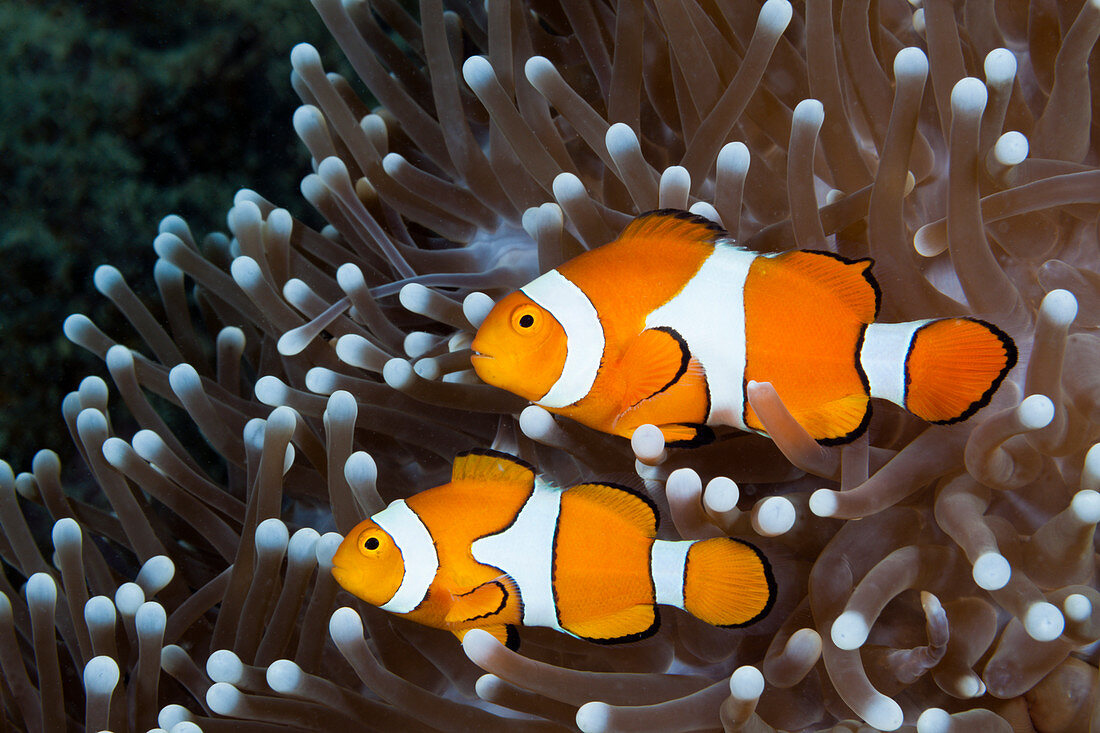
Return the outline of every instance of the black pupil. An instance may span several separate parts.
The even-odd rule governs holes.
[[[370,537],[365,541],[364,545],[366,549],[371,550],[376,550],[379,546],[379,540],[375,537]]]
[[[523,314],[519,320],[519,325],[523,328],[528,328],[532,326],[534,322],[533,316],[529,314]]]

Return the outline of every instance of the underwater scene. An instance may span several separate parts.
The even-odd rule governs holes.
[[[143,198],[116,227],[151,242],[150,268],[110,264],[50,288],[98,292],[97,305],[55,324],[58,366],[73,384],[53,422],[74,444],[21,455],[43,415],[19,424],[12,406],[36,381],[3,376],[8,463],[0,460],[0,729],[193,733],[288,731],[915,731],[925,733],[1100,731],[1100,611],[1096,535],[1100,503],[1100,0],[919,0],[310,0],[284,11],[319,19],[330,36],[289,40],[288,122],[301,147],[299,190],[272,201],[261,179],[222,202],[226,218],[170,214],[142,232]],[[226,147],[264,151],[266,140],[241,131]],[[5,251],[39,240],[15,227],[2,233]],[[254,36],[225,47],[256,61]],[[254,99],[257,76],[226,86]],[[42,293],[7,293],[28,310]]]

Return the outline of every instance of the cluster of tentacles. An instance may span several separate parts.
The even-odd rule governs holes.
[[[131,322],[144,347],[131,350],[78,314],[65,321],[65,335],[106,363],[106,378],[88,377],[62,408],[95,490],[65,490],[56,454],[45,450],[20,474],[1,464],[0,713],[9,723],[35,729],[218,731],[307,730],[769,730],[1070,731],[1100,724],[1096,642],[1100,636],[1094,529],[1100,518],[1100,244],[1096,51],[1100,2],[784,1],[607,0],[422,2],[415,18],[395,0],[313,0],[377,107],[371,108],[304,43],[292,50],[293,85],[303,102],[292,122],[315,161],[301,192],[328,223],[318,232],[250,190],[240,191],[228,216],[230,234],[196,239],[181,219],[166,217],[154,242],[159,303],[143,304],[111,266],[99,268],[94,284]],[[699,450],[665,449],[658,431],[640,429],[632,442],[592,432],[479,382],[468,367],[472,333],[494,299],[577,253],[610,240],[637,212],[682,207],[721,223],[740,243],[763,252],[802,247],[875,258],[885,321],[971,313],[1000,324],[1019,344],[1022,360],[990,406],[959,426],[931,426],[879,404],[866,437],[846,447],[820,447],[790,417],[769,384],[753,384],[748,397],[773,439],[729,432]],[[745,536],[770,549],[782,589],[772,616],[747,630],[720,630],[670,611],[656,637],[606,649],[547,631],[525,631],[519,654],[474,631],[460,648],[452,636],[390,616],[339,591],[328,570],[339,536],[387,502],[441,482],[459,450],[490,446],[520,455],[560,484],[633,473],[663,511],[662,537]]]

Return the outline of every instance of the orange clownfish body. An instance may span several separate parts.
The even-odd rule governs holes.
[[[713,424],[764,432],[745,395],[748,381],[771,382],[793,417],[816,439],[825,444],[845,443],[859,436],[869,423],[871,397],[885,398],[934,423],[950,423],[964,419],[986,404],[1017,359],[1011,337],[977,318],[958,318],[875,324],[880,292],[870,271],[871,259],[849,260],[828,252],[805,251],[759,254],[737,247],[717,224],[684,211],[660,210],[637,217],[615,241],[575,257],[499,301],[482,323],[473,342],[473,367],[481,379],[593,428],[628,438],[643,423],[658,425],[670,445],[695,445],[711,439]]]
[[[769,563],[755,547],[736,539],[719,538],[697,541],[655,540],[658,516],[652,501],[628,488],[607,484],[581,484],[564,490],[547,484],[528,464],[506,454],[485,450],[462,453],[455,460],[451,482],[397,501],[350,531],[333,557],[333,576],[343,588],[372,604],[426,625],[449,630],[460,639],[471,629],[482,628],[513,648],[518,644],[516,626],[544,626],[599,643],[614,643],[646,638],[660,626],[656,604],[675,605],[714,625],[742,626],[763,617],[773,604],[775,585]]]

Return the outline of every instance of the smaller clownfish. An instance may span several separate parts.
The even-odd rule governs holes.
[[[713,439],[712,425],[724,425],[764,433],[764,426],[745,397],[748,382],[770,382],[795,420],[822,444],[844,444],[863,434],[870,420],[872,397],[885,399],[932,423],[952,423],[965,419],[986,404],[1017,360],[1013,339],[993,325],[974,318],[952,318],[876,324],[880,298],[869,259],[850,260],[829,252],[797,250],[764,255],[738,247],[717,224],[685,211],[661,210],[639,216],[612,242],[582,254],[549,271],[498,302],[480,326],[472,345],[472,366],[481,379],[597,430],[630,438],[640,424],[656,424],[670,445],[691,446]]]
[[[454,461],[451,482],[394,502],[350,531],[334,554],[332,574],[341,587],[371,604],[429,626],[451,631],[461,640],[470,629],[483,629],[514,650],[518,644],[517,625],[548,627],[582,639],[605,644],[638,640],[654,634],[659,626],[658,604],[674,605],[713,625],[732,627],[748,625],[767,615],[777,592],[770,564],[758,549],[744,541],[722,537],[696,541],[655,540],[659,514],[650,499],[626,487],[592,482],[562,489],[543,481],[529,464],[506,454],[485,449],[461,453]]]

